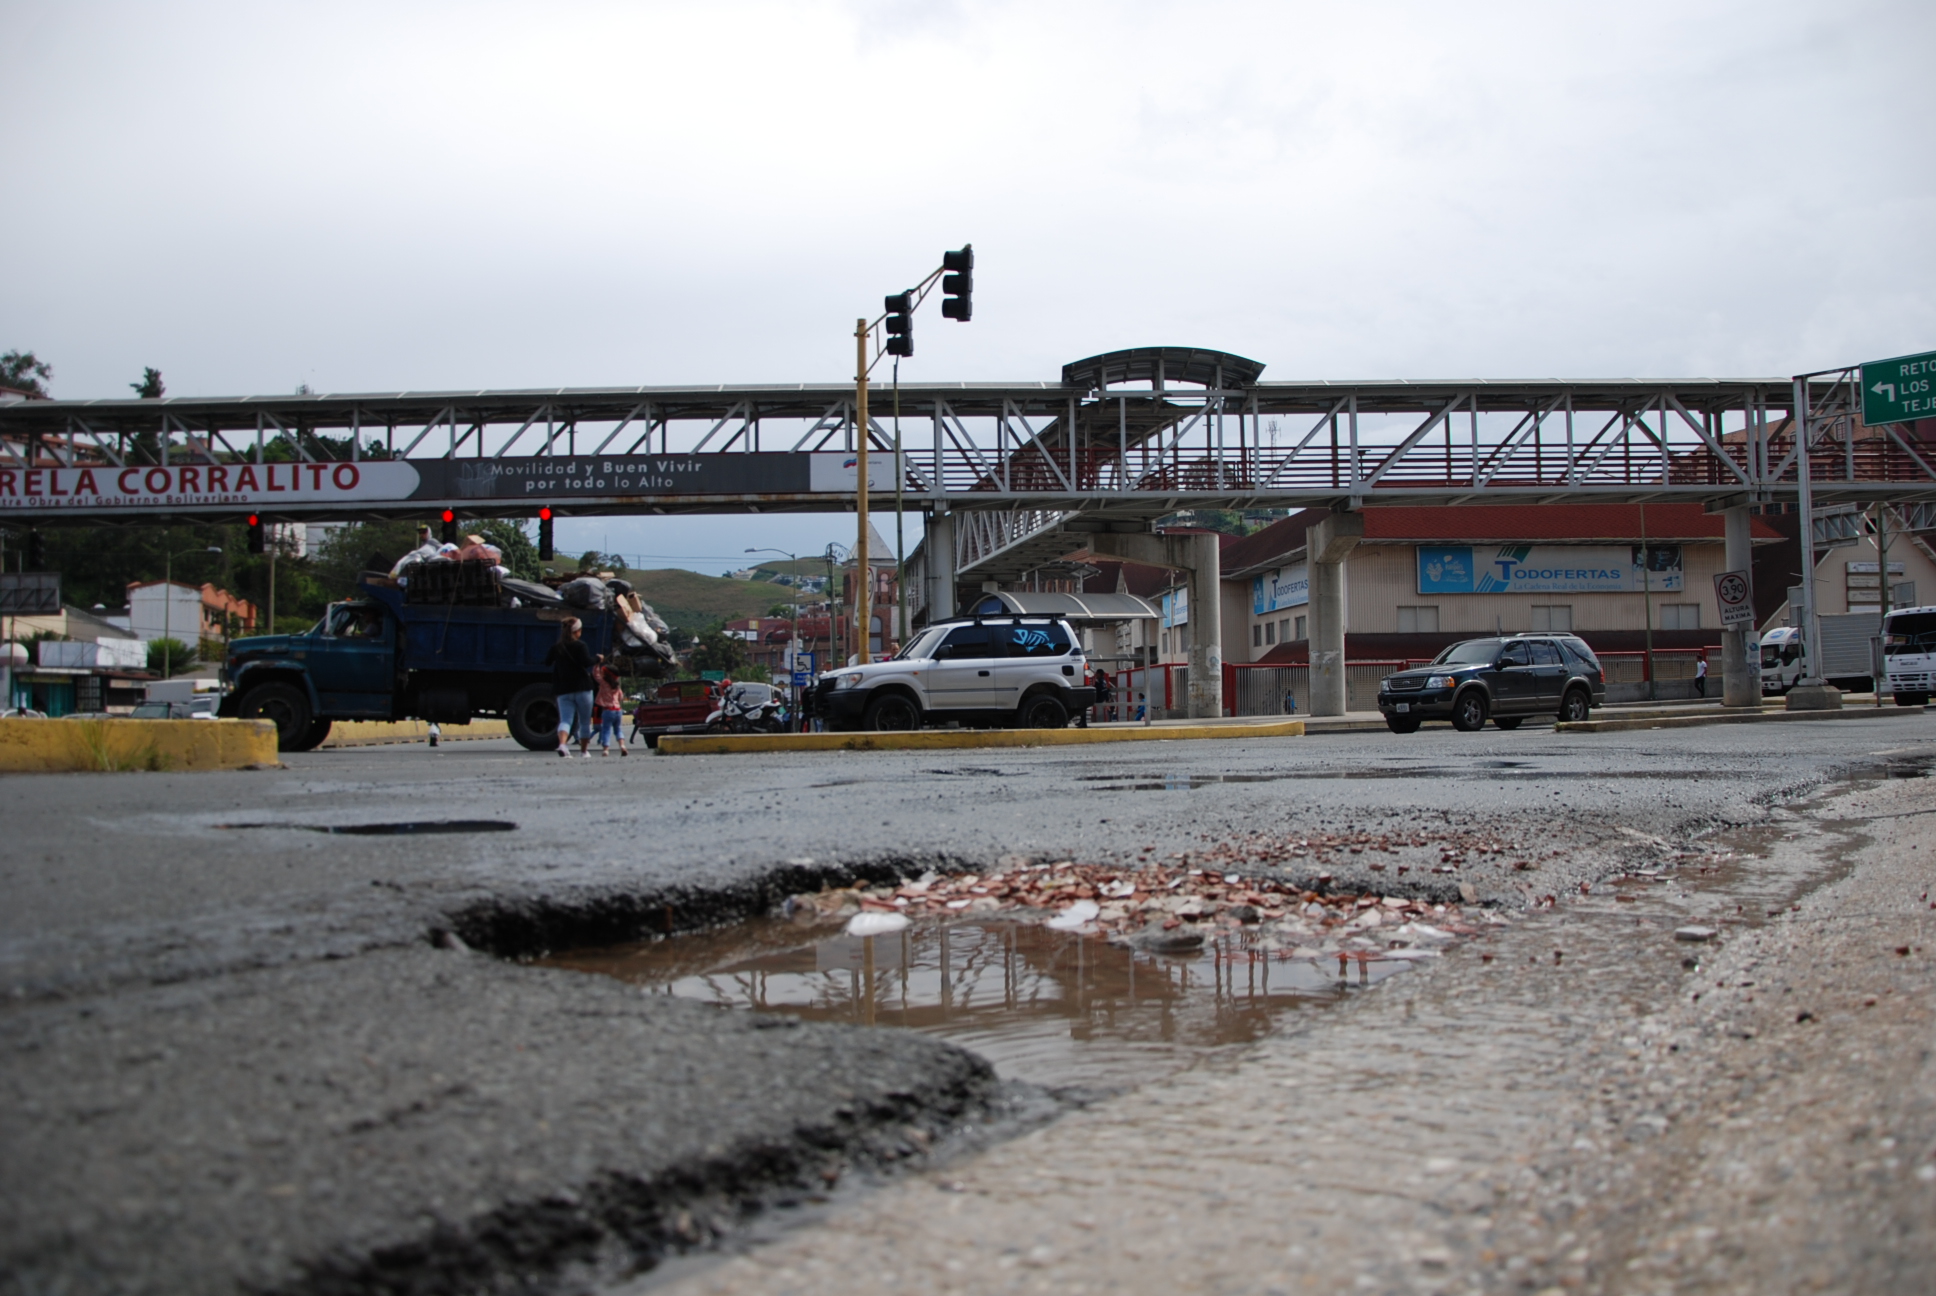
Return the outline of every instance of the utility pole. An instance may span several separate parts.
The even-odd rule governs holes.
[[[855,620],[858,664],[867,664],[870,660],[869,648],[872,596],[869,562],[869,482],[868,345],[870,329],[866,319],[858,319],[856,327],[857,367],[856,416],[857,458],[857,539],[855,555],[858,564]]]
[[[898,380],[898,356],[893,364],[893,415],[896,525],[896,557],[897,641],[904,646],[908,640],[904,529],[904,495],[905,473],[903,469]]]
[[[1879,581],[1880,585],[1880,612],[1877,643],[1881,650],[1878,662],[1874,663],[1880,667],[1880,672],[1872,683],[1875,707],[1880,707],[1887,683],[1886,626],[1891,606],[1891,591],[1887,546],[1886,503],[1878,501],[1875,506]]]
[[[1651,550],[1648,542],[1644,502],[1639,507],[1643,583],[1643,616],[1645,631],[1645,672],[1647,677],[1649,701],[1657,700],[1657,689],[1651,619]]]

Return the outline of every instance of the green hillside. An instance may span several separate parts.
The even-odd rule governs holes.
[[[628,569],[620,573],[672,628],[696,636],[734,619],[764,615],[774,604],[791,601],[789,587],[762,581],[741,581],[674,568],[639,571]]]

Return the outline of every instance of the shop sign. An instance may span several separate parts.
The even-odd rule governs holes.
[[[1495,546],[1417,546],[1418,590],[1420,594],[1504,593],[1639,593],[1645,588],[1657,593],[1676,592],[1683,588],[1682,554],[1679,546],[1652,545],[1644,573],[1641,546],[1496,545]]]

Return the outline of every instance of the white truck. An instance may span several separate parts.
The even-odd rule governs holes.
[[[1891,610],[1883,629],[1883,646],[1889,687],[1898,706],[1924,706],[1936,690],[1936,625],[1936,605]]]
[[[1874,685],[1874,642],[1880,630],[1879,612],[1819,615],[1823,643],[1816,671],[1831,684],[1847,691],[1868,692]],[[1802,652],[1804,636],[1800,626],[1786,626],[1768,630],[1760,638],[1762,692],[1766,694],[1785,694],[1801,680],[1804,666]]]

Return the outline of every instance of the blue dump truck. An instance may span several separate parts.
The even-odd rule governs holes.
[[[664,624],[623,582],[581,578],[559,589],[476,572],[463,572],[464,579],[434,579],[441,564],[425,564],[403,581],[365,572],[355,599],[331,605],[323,619],[305,634],[260,636],[231,642],[225,666],[224,716],[273,720],[282,751],[309,751],[324,742],[335,720],[397,720],[410,718],[461,725],[478,716],[505,718],[513,738],[530,750],[555,748],[557,715],[545,658],[570,616],[581,620],[586,646],[626,673],[660,677],[672,659]]]

